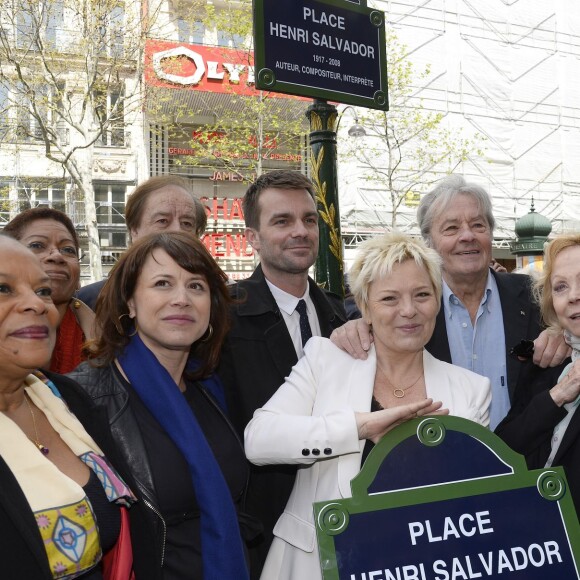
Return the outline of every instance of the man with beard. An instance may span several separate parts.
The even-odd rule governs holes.
[[[318,217],[312,181],[298,172],[280,170],[261,175],[247,190],[243,202],[247,239],[259,256],[260,262],[250,278],[233,285],[232,327],[227,338],[218,371],[226,389],[230,416],[240,435],[256,410],[264,405],[279,387],[303,353],[303,347],[309,335],[329,337],[332,331],[347,320],[340,297],[321,290],[307,273],[317,258],[319,242]],[[253,467],[247,496],[246,511],[261,521],[265,531],[254,543],[251,550],[251,578],[258,578],[272,540],[273,529],[287,502],[294,482],[296,466],[281,466]],[[311,450],[320,453],[324,450]]]

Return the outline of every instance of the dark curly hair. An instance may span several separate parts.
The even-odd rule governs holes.
[[[29,224],[35,221],[45,219],[57,221],[66,227],[71,236],[77,252],[79,249],[79,242],[77,233],[71,220],[66,214],[56,209],[46,206],[39,206],[27,209],[21,212],[5,225],[3,232],[18,240],[22,239],[23,231]]]
[[[191,348],[190,355],[198,360],[200,365],[197,371],[189,376],[193,379],[198,379],[209,375],[217,366],[222,345],[229,328],[229,307],[231,300],[226,286],[227,276],[216,263],[202,242],[184,231],[170,233],[154,233],[136,241],[121,257],[111,272],[99,296],[96,306],[96,324],[99,331],[99,338],[92,342],[89,355],[95,366],[104,366],[114,360],[124,349],[130,339],[129,335],[134,331],[133,323],[129,316],[128,302],[133,295],[144,264],[149,256],[157,249],[163,250],[182,268],[191,273],[202,274],[207,280],[210,289],[211,301],[210,323],[214,332],[206,339],[196,341]]]

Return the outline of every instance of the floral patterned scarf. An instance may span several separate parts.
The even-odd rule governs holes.
[[[99,564],[102,555],[98,531],[92,507],[82,487],[63,473],[49,460],[11,419],[0,412],[0,454],[11,470],[22,490],[36,519],[43,541],[52,574],[55,579],[75,578]],[[36,375],[29,375],[25,381],[25,392],[46,417],[51,425],[69,447],[98,477],[109,500],[126,506],[135,501],[135,497],[109,464],[98,446],[67,407],[53,384],[41,372]]]

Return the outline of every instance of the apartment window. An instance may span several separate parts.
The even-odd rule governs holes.
[[[121,57],[124,53],[124,40],[125,30],[124,26],[125,22],[125,10],[123,5],[120,4],[113,7],[110,12],[109,19],[110,57]]]
[[[64,182],[45,183],[39,182],[30,182],[20,181],[17,186],[18,204],[18,211],[20,212],[41,205],[46,205],[66,213],[65,186]]]
[[[64,7],[62,1],[51,1],[43,5],[44,17],[46,22],[45,43],[51,48],[56,48],[60,47],[62,43],[60,42],[61,36],[65,33],[64,28]]]
[[[36,44],[34,40],[34,33],[35,29],[34,22],[34,16],[30,9],[34,8],[28,3],[22,7],[18,6],[19,2],[15,7],[16,13],[16,20],[15,35],[16,47],[20,49],[36,49]]]
[[[15,43],[17,48],[25,50],[37,50],[44,45],[53,48],[59,47],[61,37],[64,33],[64,8],[62,0],[55,0],[35,2],[28,0],[17,0],[14,4],[14,11],[16,15],[15,24]]]
[[[11,205],[10,195],[11,183],[8,181],[0,181],[0,224],[4,225],[10,221],[11,217]]]
[[[96,16],[100,22],[99,31],[100,38],[99,47],[100,52],[114,58],[123,56],[124,52],[125,22],[125,10],[123,2],[118,2],[113,6],[105,9],[103,13]]]
[[[195,44],[204,44],[205,27],[203,23],[198,21],[192,22],[182,18],[178,18],[177,22],[178,34],[178,38],[179,42]]]
[[[112,90],[106,93],[97,93],[95,98],[96,106],[96,115],[103,128],[103,132],[97,143],[99,146],[120,147],[125,147],[124,99],[122,90]]]
[[[9,119],[9,111],[8,90],[6,86],[0,84],[0,144],[7,139],[9,135],[10,124]]]
[[[117,184],[95,183],[94,188],[95,202],[100,241],[103,246],[120,247],[126,247],[126,231],[124,213],[125,209],[126,189],[126,185],[122,184]]]
[[[34,88],[32,100],[28,100],[28,89],[19,83],[12,88],[13,92],[10,99],[13,107],[16,111],[16,138],[20,141],[30,141],[41,140],[45,137],[43,131],[47,128],[56,129],[60,138],[65,140],[66,134],[66,129],[60,119],[59,113],[63,107],[61,97],[65,87],[63,83],[56,88],[40,85]]]
[[[24,141],[31,140],[40,140],[42,137],[42,124],[48,120],[49,92],[46,86],[39,86],[35,92],[34,102],[35,106],[34,108],[31,102],[28,107],[25,101],[18,106],[16,114],[17,118],[17,138]],[[23,94],[26,90],[19,85],[17,94]]]
[[[218,29],[217,32],[217,43],[219,47],[239,48],[243,47],[245,43],[245,37],[241,35],[235,34],[228,32],[222,31]]]

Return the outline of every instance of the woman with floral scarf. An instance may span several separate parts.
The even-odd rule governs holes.
[[[121,508],[135,501],[132,494],[105,458],[101,445],[115,453],[105,420],[99,423],[93,402],[73,380],[48,372],[44,374],[36,370],[49,362],[55,342],[59,315],[51,297],[51,282],[36,256],[17,241],[0,235],[0,490],[0,533],[1,543],[0,576],[5,580],[79,578],[86,580],[126,580],[131,577],[131,554],[128,530]],[[120,538],[126,549],[123,558],[118,550]],[[82,422],[71,411],[78,412]]]

